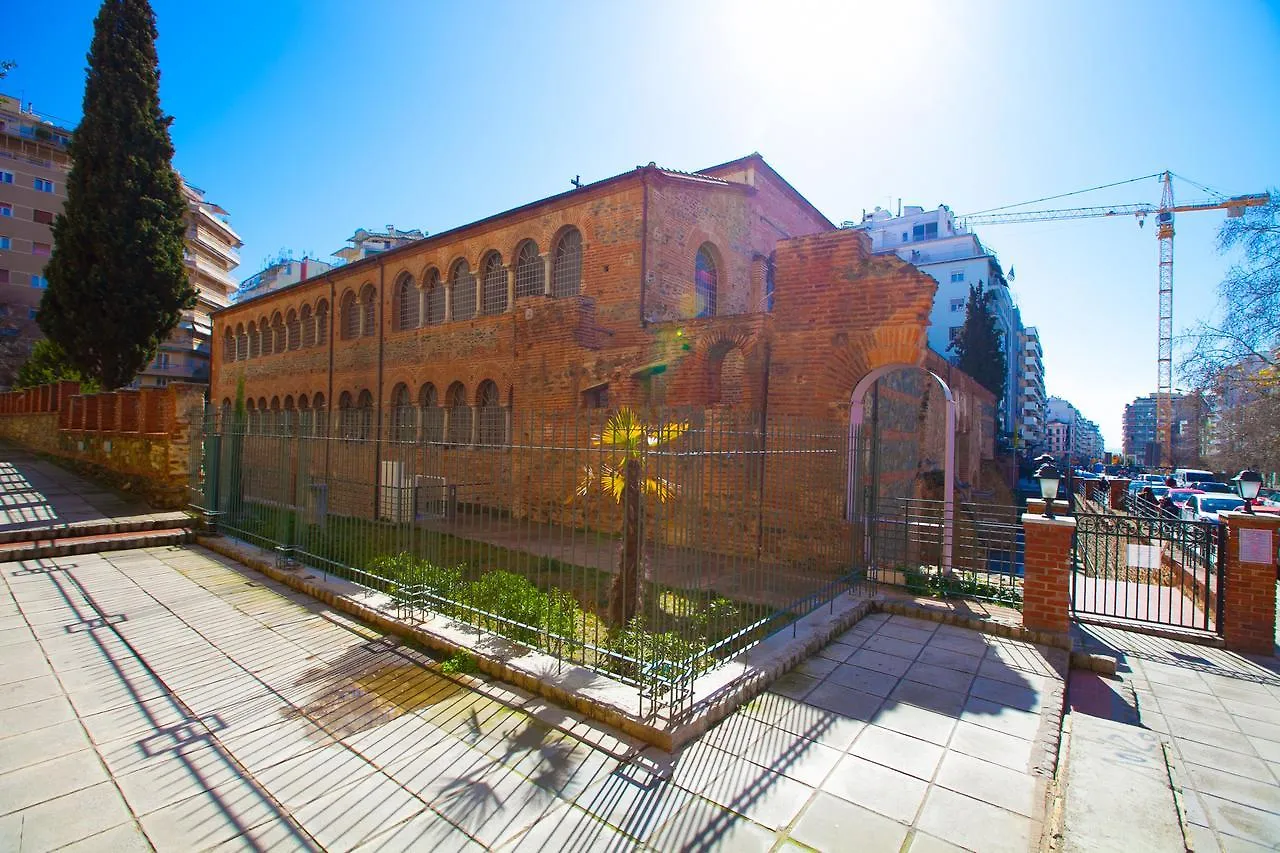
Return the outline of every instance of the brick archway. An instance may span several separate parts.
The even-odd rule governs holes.
[[[946,381],[934,372],[915,364],[905,363],[886,363],[868,372],[858,381],[852,392],[849,418],[848,469],[846,502],[850,521],[854,520],[856,500],[855,487],[858,459],[858,441],[864,416],[864,398],[877,380],[897,370],[910,369],[922,370],[935,380],[942,389],[946,403],[944,435],[945,443],[943,497],[944,503],[942,565],[944,573],[950,573],[952,561],[955,497],[957,403]],[[869,540],[864,532],[864,557],[869,557]],[[862,527],[867,532],[868,526],[864,517]]]

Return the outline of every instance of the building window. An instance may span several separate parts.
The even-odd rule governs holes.
[[[9,237],[5,236],[0,236],[0,250],[7,250],[11,249],[11,242]]]
[[[949,341],[951,345],[955,345],[960,338],[963,327],[961,326],[955,326],[949,328]]]
[[[47,289],[48,285],[48,279],[40,275],[32,274],[30,280],[31,286],[38,289]]]
[[[493,380],[485,380],[480,386],[477,393],[477,402],[479,414],[479,444],[491,446],[505,444],[506,432],[506,419],[505,412],[501,404],[499,389]]]
[[[48,193],[52,193],[54,190],[54,185],[52,181],[41,178],[33,178],[33,188],[38,191]]]
[[[965,310],[966,302],[965,298],[956,298],[950,300],[950,310],[953,312],[962,312]]]
[[[590,409],[605,409],[609,407],[609,383],[605,383],[589,388],[582,392],[582,407]]]
[[[51,245],[47,243],[37,242],[33,242],[32,247],[32,254],[39,256],[49,256],[51,253]],[[9,248],[6,246],[1,246],[4,248]]]
[[[38,313],[38,308],[28,308],[28,320],[36,320]]]
[[[366,336],[376,336],[376,292],[372,284],[367,284],[362,288],[360,300],[362,309],[361,335]]]
[[[515,294],[517,298],[527,296],[535,296],[544,294],[544,281],[545,273],[544,264],[536,245],[532,240],[526,240],[517,251],[515,278]]]
[[[470,444],[471,436],[471,409],[468,404],[465,386],[459,382],[455,382],[449,387],[446,400],[448,431],[447,440],[454,444]]]
[[[170,354],[166,352],[163,352],[156,355],[155,364],[156,369],[170,369]]]
[[[392,394],[392,440],[406,442],[414,440],[416,431],[415,416],[408,386],[401,382],[394,387]]]
[[[33,209],[32,219],[35,223],[52,225],[54,218],[54,214],[51,212],[37,209]],[[4,214],[8,215],[12,214]]]
[[[328,317],[329,306],[327,300],[322,299],[317,305],[315,321],[316,329],[316,338],[318,343],[327,344],[329,332]]]
[[[397,285],[397,329],[402,331],[417,328],[419,324],[419,293],[413,275],[404,272]]]
[[[450,280],[450,286],[452,294],[452,320],[469,320],[475,317],[476,311],[476,296],[474,276],[470,272],[469,266],[466,260],[460,260],[454,265]]]
[[[553,253],[552,296],[558,298],[579,295],[581,288],[582,253],[582,239],[579,231],[575,227],[565,232],[557,242]]]
[[[716,304],[718,280],[718,271],[708,243],[704,244],[698,251],[695,264],[695,310],[694,317],[712,317],[716,315]]]
[[[300,320],[302,339],[301,347],[306,348],[314,346],[316,342],[316,326],[311,307],[306,305],[301,309]]]
[[[300,348],[301,344],[301,324],[295,310],[290,309],[286,317],[286,348],[289,350],[296,350]]]
[[[486,315],[495,315],[503,313],[507,310],[508,297],[507,288],[507,272],[503,266],[500,254],[492,251],[486,258],[482,266],[482,313]]]
[[[7,269],[0,269],[0,284],[6,284],[10,283],[10,271]]]
[[[0,204],[0,216],[8,217],[12,217],[12,205],[5,203],[7,204]]]
[[[950,274],[950,281],[953,283],[961,283],[965,281],[965,274],[963,270],[952,270]]]
[[[162,388],[167,387],[168,379],[167,377],[157,377],[155,381],[155,387]]]
[[[12,172],[4,171],[0,171],[0,183],[11,184],[14,182],[14,176]]]
[[[444,411],[439,405],[437,390],[433,384],[428,382],[421,387],[419,394],[419,403],[423,432],[423,441],[437,443],[444,440]]]
[[[937,222],[931,222],[913,226],[912,233],[912,240],[917,241],[935,239],[937,238],[938,230]]]
[[[440,280],[439,270],[432,268],[428,272],[424,280],[424,287],[426,291],[426,311],[425,324],[430,325],[444,323],[446,310],[446,291]]]
[[[356,295],[353,291],[348,291],[342,296],[340,321],[341,337],[345,340],[350,340],[359,337],[360,331],[360,318],[359,307]]]
[[[766,311],[772,312],[774,308],[775,295],[776,253],[770,253],[765,265],[765,305]]]

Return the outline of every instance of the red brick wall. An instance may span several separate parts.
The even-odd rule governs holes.
[[[1075,527],[1075,519],[1061,518],[1051,520],[1024,516],[1025,554],[1023,624],[1028,630],[1064,633],[1069,630],[1071,545]]]
[[[1270,656],[1274,654],[1276,623],[1276,558],[1277,538],[1280,534],[1280,517],[1227,512],[1224,526],[1225,586],[1226,594],[1223,631],[1226,647],[1239,652]],[[1270,531],[1272,542],[1268,561],[1261,563],[1240,561],[1240,532],[1247,529]]]

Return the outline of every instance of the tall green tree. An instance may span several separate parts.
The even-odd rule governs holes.
[[[100,390],[95,380],[84,376],[67,362],[66,355],[56,343],[46,338],[36,342],[29,356],[19,369],[13,385],[18,389],[34,387],[64,380],[80,382],[82,393],[92,393]]]
[[[89,54],[82,120],[69,145],[73,165],[68,176],[66,204],[53,225],[54,248],[45,272],[49,281],[37,318],[40,328],[65,351],[68,364],[110,389],[126,385],[153,358],[158,346],[178,324],[183,309],[194,307],[196,295],[182,263],[186,205],[172,164],[173,148],[169,133],[170,118],[160,110],[155,16],[147,0],[104,0],[95,22],[95,31]]]
[[[997,406],[1003,398],[1007,365],[1007,358],[1003,340],[1003,333],[997,326],[990,292],[979,282],[970,286],[965,319],[959,335],[950,347],[958,356],[958,366],[996,396]]]

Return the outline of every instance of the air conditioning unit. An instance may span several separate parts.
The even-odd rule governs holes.
[[[415,504],[414,515],[417,520],[441,519],[449,516],[449,490],[445,478],[439,476],[417,475],[414,479]]]
[[[404,474],[404,463],[400,461],[385,460],[380,463],[380,477],[378,495],[378,518],[385,520],[398,522],[411,521],[413,517],[413,482]]]

